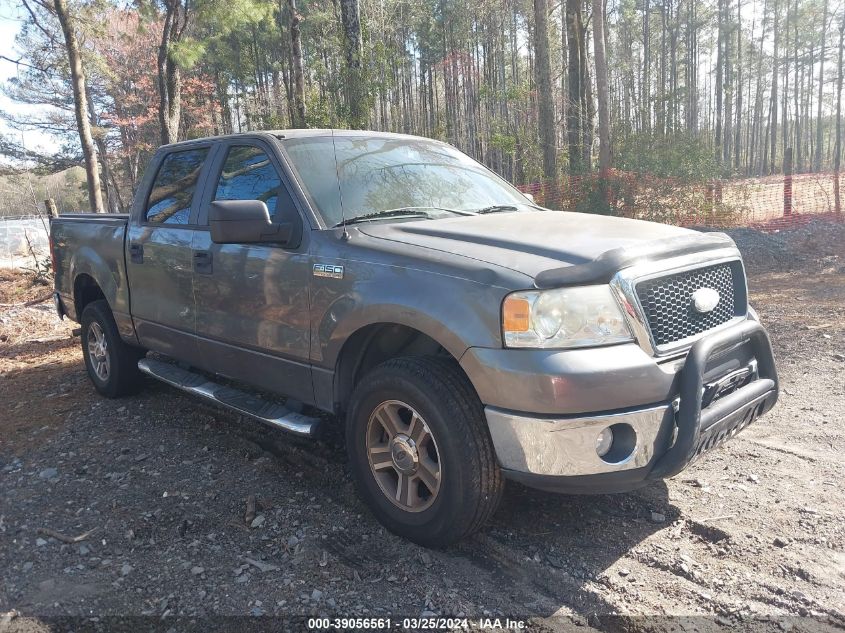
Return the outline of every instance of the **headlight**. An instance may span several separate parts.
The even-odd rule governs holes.
[[[600,285],[538,291],[521,291],[508,295],[503,303],[502,318],[504,340],[506,347],[541,348],[564,348],[606,345],[633,340],[621,311],[608,285]]]

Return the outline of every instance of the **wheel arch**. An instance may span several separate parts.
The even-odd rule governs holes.
[[[102,289],[93,276],[87,273],[80,273],[75,276],[73,288],[73,294],[74,308],[78,319],[81,319],[85,307],[93,301],[104,300],[108,303],[108,299]]]
[[[460,371],[459,359],[443,344],[429,334],[408,325],[391,322],[382,322],[363,326],[352,333],[343,344],[337,357],[334,375],[334,399],[336,412],[340,413],[345,412],[354,387],[370,370],[388,360],[395,358],[413,356],[434,356],[453,360]]]

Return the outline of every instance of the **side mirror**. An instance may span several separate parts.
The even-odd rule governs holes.
[[[212,201],[209,216],[209,220],[212,242],[220,244],[249,243],[277,243],[289,246],[297,246],[301,237],[301,223],[294,221],[272,224],[266,203],[259,200]]]
[[[526,197],[531,203],[535,203],[536,205],[536,201],[533,195],[534,194],[523,192],[524,197]]]

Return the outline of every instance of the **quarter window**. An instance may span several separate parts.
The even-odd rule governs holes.
[[[203,165],[208,154],[208,147],[176,152],[167,155],[157,173],[147,204],[145,217],[148,223],[163,224],[176,224],[187,225],[189,221],[192,201]]]
[[[229,150],[218,183],[214,200],[260,200],[266,203],[272,222],[276,220],[277,210],[293,209],[293,201],[282,183],[278,173],[266,153],[255,146],[232,146]]]

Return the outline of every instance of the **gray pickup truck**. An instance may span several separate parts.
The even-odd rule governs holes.
[[[321,426],[315,410],[330,412],[344,424],[350,471],[364,500],[388,529],[424,545],[444,545],[478,530],[495,512],[506,478],[546,490],[574,493],[623,492],[671,476],[769,410],[778,398],[778,381],[768,337],[749,305],[742,256],[728,236],[621,218],[545,210],[493,173],[445,143],[410,136],[335,130],[292,130],[200,139],[162,147],[153,157],[128,215],[65,214],[50,225],[58,313],[81,323],[83,356],[93,386],[106,397],[126,395],[142,385],[143,374],[286,431],[313,437]]]

